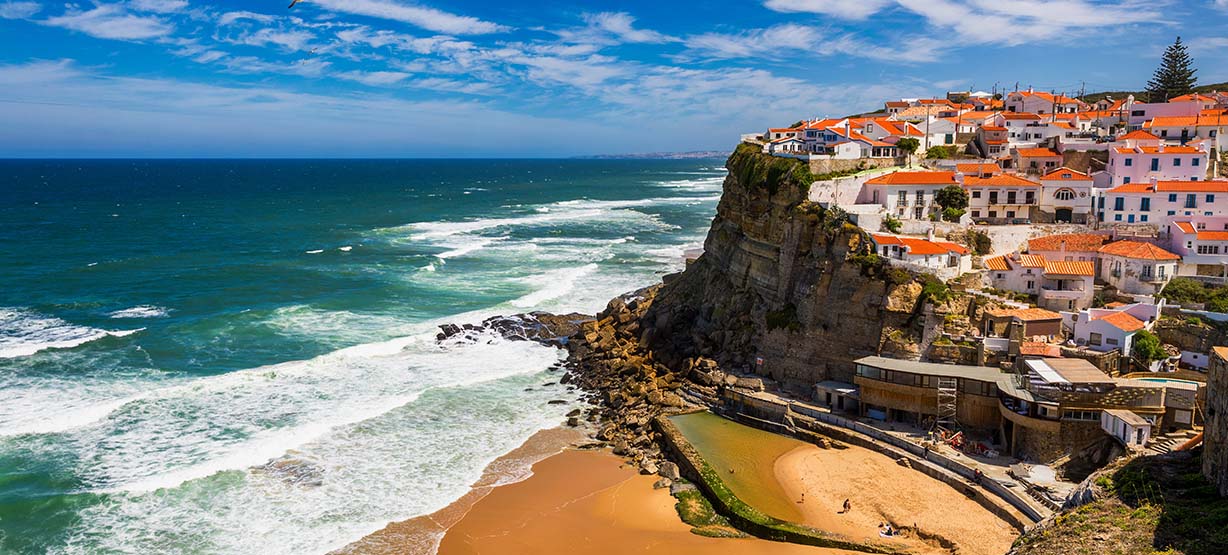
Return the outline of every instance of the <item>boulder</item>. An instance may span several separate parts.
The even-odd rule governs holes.
[[[663,478],[675,481],[681,478],[679,467],[673,462],[666,461],[659,465],[658,475]]]

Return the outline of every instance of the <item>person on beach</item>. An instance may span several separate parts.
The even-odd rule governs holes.
[[[849,499],[845,499],[843,503],[843,509],[840,514],[845,514],[851,511],[851,503]]]

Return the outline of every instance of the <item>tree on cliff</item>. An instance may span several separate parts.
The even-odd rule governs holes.
[[[1168,354],[1163,348],[1161,341],[1157,336],[1146,330],[1141,330],[1135,334],[1133,339],[1132,354],[1133,358],[1142,364],[1147,365],[1154,361],[1167,358]]]
[[[1186,47],[1178,36],[1175,42],[1167,48],[1162,58],[1161,64],[1148,83],[1149,101],[1154,102],[1163,102],[1175,97],[1192,93],[1197,80],[1196,73]]]
[[[969,203],[968,193],[961,187],[956,185],[950,185],[938,191],[935,195],[934,200],[939,206],[943,208],[942,216],[945,221],[952,222],[957,222],[963,215]]]
[[[903,138],[898,141],[896,145],[902,152],[904,152],[908,159],[908,165],[911,166],[911,161],[912,157],[919,148],[920,146],[920,142],[917,138]]]

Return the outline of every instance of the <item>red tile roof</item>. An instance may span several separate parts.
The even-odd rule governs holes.
[[[986,267],[991,270],[1000,271],[1008,271],[1012,269],[1005,255],[993,257],[985,260]]]
[[[1033,113],[1017,112],[1004,112],[1002,114],[1005,119],[1012,120],[1021,120],[1025,119],[1034,120],[1040,120],[1041,116]]]
[[[1044,268],[1047,262],[1043,256],[1030,254],[1022,254],[1018,256],[1019,263],[1024,267],[1033,268]]]
[[[1149,121],[1144,123],[1144,127],[1150,128],[1163,127],[1178,127],[1205,126],[1224,126],[1228,125],[1228,115],[1221,114],[1219,115],[1181,116],[1158,116]]]
[[[1052,181],[1091,181],[1091,177],[1084,173],[1064,167],[1062,167],[1042,177],[1041,180]]]
[[[1061,315],[1058,313],[1043,309],[1037,308],[1027,308],[1023,309],[992,309],[988,311],[992,316],[1003,317],[1009,316],[1024,321],[1038,321],[1060,319]]]
[[[1189,222],[1173,222],[1179,229],[1185,233],[1196,233],[1194,226]]]
[[[1205,152],[1196,147],[1190,146],[1139,146],[1137,147],[1117,147],[1115,150],[1120,154],[1134,154],[1138,153],[1147,154],[1195,154]]]
[[[1181,257],[1149,243],[1127,240],[1122,240],[1105,245],[1099,249],[1099,253],[1136,259],[1161,261],[1170,260],[1180,260]]]
[[[1021,148],[1016,150],[1020,157],[1061,157],[1061,154],[1049,148]]]
[[[1089,277],[1094,277],[1095,273],[1094,267],[1094,263],[1090,261],[1057,261],[1046,263],[1044,273],[1047,275],[1067,275]]]
[[[893,245],[897,244],[907,248],[909,254],[918,255],[939,255],[954,252],[963,255],[969,254],[968,249],[959,244],[942,241],[930,241],[925,239],[881,234],[870,234],[877,245]]]
[[[1039,187],[1040,184],[1012,174],[1000,174],[987,177],[971,176],[965,176],[963,186],[968,187]]]
[[[965,164],[956,164],[956,171],[962,173],[971,175],[988,174],[998,174],[1003,172],[1002,168],[995,163],[969,163]]]
[[[1077,252],[1095,252],[1109,240],[1109,236],[1096,234],[1060,234],[1028,239],[1028,251],[1062,251],[1064,246],[1066,251]]]
[[[956,184],[954,172],[946,171],[900,171],[881,176],[868,180],[865,184],[874,185],[882,184],[889,185],[951,185]]]
[[[1061,358],[1061,352],[1060,346],[1039,342],[1024,341],[1020,347],[1020,354],[1027,356],[1038,356],[1054,358]]]
[[[1228,231],[1201,231],[1203,232],[1198,232],[1197,237],[1198,240],[1215,241],[1228,241]]]
[[[1126,312],[1122,311],[1118,311],[1097,319],[1106,322],[1126,332],[1132,332],[1145,328],[1145,323]]]
[[[1122,135],[1117,138],[1118,141],[1129,140],[1159,140],[1160,138],[1150,132],[1140,129]]]
[[[1109,190],[1110,193],[1144,193],[1167,192],[1200,192],[1215,193],[1219,192],[1228,193],[1228,181],[1159,181],[1154,188],[1150,182],[1143,182],[1124,184]]]

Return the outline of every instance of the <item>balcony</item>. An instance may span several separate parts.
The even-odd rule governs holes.
[[[1067,289],[1065,290],[1042,287],[1040,291],[1039,298],[1042,300],[1052,299],[1053,300],[1078,300],[1087,296],[1086,290],[1073,290]]]

